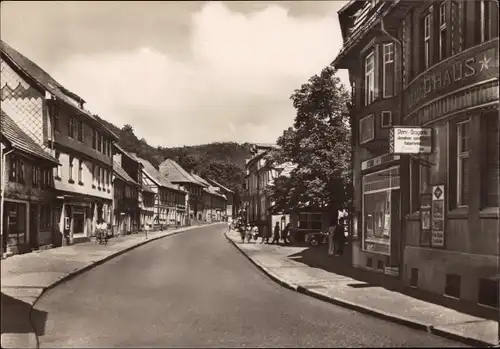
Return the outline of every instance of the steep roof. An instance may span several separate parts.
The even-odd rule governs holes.
[[[178,188],[173,184],[163,175],[148,161],[144,159],[138,158],[138,160],[143,166],[146,173],[159,185],[163,187],[182,192],[184,192],[184,191]]]
[[[142,166],[142,164],[134,154],[129,153],[122,148],[116,143],[113,143],[113,145],[119,152],[128,157],[132,160],[137,162],[141,164]]]
[[[173,183],[190,183],[198,185],[204,187],[205,185],[198,181],[172,159],[165,159],[160,165],[160,171]]]
[[[76,105],[72,100],[74,100],[78,103],[85,103],[85,100],[76,94],[65,88],[40,67],[32,61],[10,46],[2,40],[0,40],[0,50],[2,54],[7,59],[21,71],[38,85],[38,87],[48,92],[66,104],[72,107],[89,119],[96,123],[111,136],[118,140],[118,137],[93,115],[88,111]]]
[[[121,167],[122,166],[115,161],[113,163],[113,168],[115,175],[125,182],[132,184],[136,186],[139,186],[139,184],[129,176],[125,170]]]
[[[219,187],[225,191],[228,192],[233,193],[235,192],[231,190],[219,183],[214,180],[210,179],[207,180],[214,185]]]
[[[192,175],[194,179],[201,183],[205,186],[207,187],[210,186],[210,183],[209,183],[204,179],[200,176],[194,173],[190,174]]]
[[[51,162],[53,166],[59,165],[59,162],[47,152],[29,136],[2,110],[0,112],[0,127],[1,135],[10,143],[12,147],[20,151],[43,160]]]
[[[226,196],[220,193],[215,190],[214,189],[214,188],[210,186],[206,188],[204,188],[204,191],[212,195],[221,197],[225,199],[227,199]]]

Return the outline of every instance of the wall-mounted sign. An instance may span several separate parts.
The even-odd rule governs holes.
[[[470,78],[480,75],[486,79],[498,76],[498,57],[496,49],[498,42],[494,42],[486,49],[479,52],[475,51],[471,52],[467,51],[437,66],[415,80],[410,85],[407,92],[407,97],[406,111],[407,115],[413,109],[428,100],[439,96],[445,94],[450,90],[468,83],[467,80],[475,81]]]
[[[421,194],[420,213],[420,246],[430,246],[431,238],[431,194]]]
[[[427,154],[432,152],[432,128],[412,127],[405,127],[395,126],[390,131],[390,152],[397,154]]]
[[[445,223],[445,190],[444,185],[437,185],[433,186],[432,193],[432,198],[431,213],[432,217],[431,221],[432,225],[431,244],[432,247],[444,247],[445,237],[444,239]]]

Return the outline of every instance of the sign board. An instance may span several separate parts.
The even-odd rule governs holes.
[[[421,194],[420,215],[420,221],[421,225],[420,230],[420,246],[430,246],[431,238],[431,194]]]
[[[407,127],[395,126],[390,131],[390,152],[397,154],[428,154],[432,152],[432,128],[412,127]]]
[[[399,277],[399,267],[385,267],[384,270],[384,274],[391,276]]]
[[[444,247],[445,216],[445,192],[444,185],[435,185],[432,190],[432,194],[431,215],[432,215],[431,222],[432,233],[431,236],[431,247]]]

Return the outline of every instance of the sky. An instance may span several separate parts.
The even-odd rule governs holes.
[[[293,123],[295,113],[290,95],[313,75],[318,73],[335,58],[342,45],[337,12],[347,1],[233,2],[131,2],[2,1],[1,6],[1,36],[3,40],[38,64],[64,86],[86,100],[85,108],[120,127],[130,123],[139,139],[144,137],[150,145],[167,147],[229,141],[241,142],[272,143]],[[348,86],[347,71],[339,71],[340,79]]]

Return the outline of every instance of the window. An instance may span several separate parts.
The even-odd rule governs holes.
[[[439,55],[439,59],[440,61],[447,57],[447,25],[446,6],[446,2],[444,1],[440,4],[439,9],[439,52],[438,50]]]
[[[365,59],[365,105],[369,105],[371,103],[375,100],[375,55],[373,50]]]
[[[98,150],[100,151],[98,152],[104,153],[104,148],[105,146],[104,141],[105,141],[103,136],[101,134],[100,139],[100,146]]]
[[[42,172],[42,187],[44,188],[48,188],[52,187],[52,181],[50,169],[43,169]]]
[[[384,98],[393,96],[394,92],[394,43],[388,43],[383,45],[383,96]]]
[[[56,132],[60,132],[59,117],[57,114],[54,114],[53,118],[54,122],[54,131]]]
[[[359,133],[360,143],[362,144],[367,142],[373,140],[375,136],[374,131],[374,118],[373,114],[371,114],[359,120]]]
[[[482,127],[481,134],[484,135],[483,140],[483,152],[484,156],[483,160],[482,181],[482,207],[499,207],[499,190],[500,168],[500,119],[497,110],[484,114],[482,118]]]
[[[381,127],[384,128],[391,127],[392,125],[392,112],[390,111],[382,111],[381,116]]]
[[[101,138],[98,132],[96,130],[96,134],[97,144],[96,150],[99,151],[101,150]]]
[[[95,187],[96,183],[96,165],[94,164],[92,164],[92,186]]]
[[[104,137],[103,140],[102,153],[105,155],[107,155],[107,141]]]
[[[303,230],[321,230],[322,228],[322,214],[320,213],[300,213],[299,216],[298,229]]]
[[[75,181],[73,179],[73,173],[74,167],[73,163],[74,161],[74,157],[70,156],[69,161],[69,181],[71,182]]]
[[[9,180],[12,182],[16,182],[22,184],[24,184],[24,164],[23,159],[17,156],[13,155],[11,158],[11,167],[9,173]]]
[[[60,179],[61,177],[61,165],[59,165],[54,168],[54,176],[57,178],[55,179]],[[60,152],[56,150],[55,155],[56,160],[60,161]]]
[[[469,130],[470,122],[468,121],[457,123],[457,206],[467,206],[468,202],[468,194],[469,167],[468,165],[470,153],[470,132]]]
[[[97,131],[94,129],[92,129],[92,148],[95,149],[97,148]]]
[[[70,117],[68,120],[68,136],[72,138],[74,138],[74,133],[75,121],[73,117]]]
[[[78,140],[81,142],[83,142],[84,136],[83,123],[82,121],[78,121],[78,128],[77,126],[78,132]]]
[[[432,26],[431,28],[432,15],[431,13],[427,13],[424,18],[423,24],[424,32],[423,52],[424,68],[425,69],[429,68],[431,64],[431,40]]]
[[[478,304],[484,305],[495,308],[499,308],[499,281],[492,279],[488,279],[481,278],[479,281]]]
[[[383,254],[390,254],[391,228],[391,224],[393,207],[398,207],[399,190],[400,186],[399,167],[393,167],[388,169],[365,175],[362,179],[363,200],[362,205],[362,224],[363,242],[362,247],[364,251]]]
[[[36,187],[40,185],[40,169],[38,166],[34,165],[33,164],[32,171],[32,183],[34,187]]]
[[[52,229],[51,209],[50,205],[42,205],[44,204],[40,205],[40,229],[43,230],[48,230]]]
[[[79,183],[83,183],[83,173],[82,175],[83,169],[83,160],[80,159],[79,161],[78,176],[78,181]]]
[[[480,43],[486,42],[491,39],[491,28],[490,5],[490,0],[481,0],[479,2],[479,6],[480,22],[479,20],[480,28]]]

